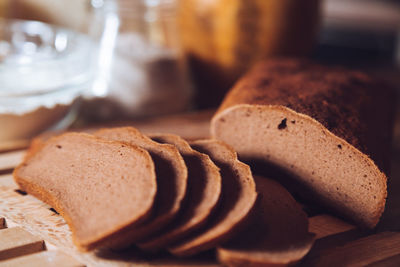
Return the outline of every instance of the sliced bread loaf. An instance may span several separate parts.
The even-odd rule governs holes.
[[[375,227],[385,207],[387,177],[383,171],[387,172],[394,102],[392,92],[366,75],[361,73],[336,68],[320,66],[306,61],[277,60],[262,63],[237,83],[228,94],[211,123],[211,136],[229,143],[238,153],[240,158],[248,162],[265,162],[278,166],[293,175],[294,180],[301,184],[313,198],[350,219],[364,226]]]
[[[188,169],[188,190],[185,205],[180,212],[179,216],[167,227],[147,241],[137,244],[140,248],[145,250],[154,251],[164,248],[180,240],[200,227],[204,225],[216,207],[221,194],[221,176],[218,168],[207,155],[194,150],[190,146],[185,140],[178,136],[170,134],[161,134],[159,135],[151,135],[152,140],[162,143],[167,143],[175,146],[179,151],[183,157]]]
[[[218,258],[220,262],[227,266],[285,266],[293,264],[302,259],[310,250],[314,241],[314,235],[308,232],[308,219],[301,207],[293,198],[287,190],[275,181],[262,177],[255,176],[256,187],[260,197],[256,205],[252,222],[241,232],[231,240],[217,249]]]
[[[96,136],[109,140],[121,141],[146,149],[150,154],[154,162],[157,179],[158,192],[152,216],[145,225],[139,226],[131,231],[120,237],[117,243],[123,246],[139,241],[147,239],[155,233],[159,231],[175,218],[180,208],[186,193],[187,183],[187,168],[183,159],[179,152],[173,145],[157,143],[141,133],[136,129],[132,127],[124,127],[122,128],[116,128],[104,129],[94,132]]]
[[[35,153],[15,169],[14,178],[20,188],[52,206],[65,218],[71,229],[75,244],[82,250],[90,250],[107,244],[116,240],[121,233],[144,221],[150,213],[156,195],[157,185],[154,164],[148,152],[140,148],[119,142],[106,141],[87,134],[79,133],[67,133],[49,140]]]
[[[254,205],[257,196],[255,183],[249,166],[239,161],[235,152],[231,147],[220,141],[214,140],[202,140],[191,143],[192,148],[202,153],[208,154],[213,161],[220,169],[222,181],[222,194],[220,203],[214,217],[200,230],[177,244],[169,248],[170,253],[179,256],[189,256],[214,247],[229,239],[240,227],[247,218]]]

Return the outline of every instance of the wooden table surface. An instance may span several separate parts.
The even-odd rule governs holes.
[[[69,229],[63,218],[59,215],[46,204],[23,192],[19,191],[12,178],[12,170],[21,160],[24,154],[24,150],[8,150],[0,154],[0,266],[149,266],[218,266],[212,251],[190,259],[177,259],[165,254],[154,256],[144,256],[133,247],[124,251],[98,251],[87,253],[78,252],[72,243]],[[377,230],[371,232],[356,229],[353,225],[329,214],[319,213],[310,216],[310,231],[316,233],[317,240],[311,251],[299,265],[304,266],[400,266],[400,232],[400,195],[399,184],[400,165],[396,164],[400,159],[399,150],[395,146],[394,150],[392,174],[389,183],[389,197],[386,212]],[[202,113],[179,115],[149,120],[126,123],[118,123],[118,125],[132,125],[147,133],[176,133],[187,139],[208,138],[209,120],[213,112],[202,112]]]

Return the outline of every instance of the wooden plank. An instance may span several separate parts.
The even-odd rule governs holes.
[[[33,253],[38,252],[44,250],[44,241],[41,239],[31,234],[23,229],[19,227],[10,228],[4,229],[0,231],[0,260],[3,260],[16,257]]]
[[[205,266],[209,267],[214,266],[219,266],[213,257],[204,257],[204,255],[198,258],[190,259],[178,259],[168,255],[158,255],[153,257],[149,257],[138,251],[134,248],[120,252],[105,251],[100,255],[98,251],[86,253],[80,253],[72,242],[70,229],[62,217],[49,210],[47,205],[31,196],[27,195],[23,196],[10,189],[2,189],[0,186],[0,214],[4,214],[9,226],[12,224],[20,226],[44,240],[49,249],[48,243],[52,245],[51,247],[63,252],[74,257],[80,262],[88,266],[147,266]],[[0,243],[2,239],[0,236]]]
[[[29,145],[30,140],[28,139],[24,139],[26,140],[8,141],[4,141],[0,142],[0,153],[2,152],[6,152],[18,150],[24,149],[28,147]]]
[[[391,164],[390,176],[388,180],[388,197],[386,203],[385,209],[382,217],[378,225],[378,229],[380,232],[387,231],[400,231],[400,193],[400,155],[400,105],[399,108],[399,112],[397,113],[398,119],[399,117],[396,127],[398,130],[396,131],[398,136],[397,140],[398,144],[393,150]]]
[[[400,233],[392,232],[384,232],[381,233],[362,238],[348,243],[342,246],[337,247],[322,251],[318,256],[303,263],[304,266],[364,266],[384,260],[395,256],[400,255]]]
[[[316,240],[311,250],[302,261],[304,263],[300,266],[309,266],[308,263],[319,257],[319,256],[332,249],[338,247],[345,245],[350,242],[364,237],[368,235],[368,232],[363,231],[359,229],[354,229],[352,230],[327,236]]]
[[[60,267],[81,267],[85,265],[80,263],[73,258],[61,252],[55,251],[43,251],[45,252],[36,253],[3,261],[0,262],[0,267],[19,267],[17,266],[24,267],[51,267],[55,266]]]
[[[31,203],[35,202],[38,204],[37,207],[45,207],[46,209],[50,209],[51,207],[36,198],[32,196],[27,194],[26,192],[19,190],[19,186],[15,183],[11,173],[6,175],[0,175],[0,191],[7,192],[8,195],[12,194],[15,195],[14,201],[15,202],[8,203],[6,200],[9,198],[5,198],[1,201],[0,199],[0,203],[1,205],[3,201],[5,205],[12,206],[16,204],[15,201],[16,200],[18,199],[19,204],[24,205],[25,200],[27,202],[31,202]],[[20,198],[18,197],[23,196],[24,198]]]
[[[98,128],[109,127],[132,126],[137,128],[142,132],[146,134],[161,133],[169,133],[176,134],[187,140],[192,140],[209,138],[210,134],[210,121],[216,110],[212,109],[210,110],[204,110],[181,114],[169,115],[150,118],[142,120],[122,121],[99,125],[91,125],[82,130],[90,132],[97,130]]]
[[[6,228],[5,219],[4,218],[0,218],[0,229],[2,229]]]
[[[358,229],[354,226],[335,217],[325,214],[320,215],[309,218],[309,231],[315,233],[317,239],[308,255],[302,260],[301,266],[308,266],[309,262],[318,257],[327,250],[340,246],[342,246],[350,242],[361,238],[366,236],[368,232]]]
[[[13,190],[18,189],[18,186],[13,179],[12,174],[8,174],[4,175],[0,175],[0,188],[5,189],[11,189]]]
[[[328,236],[348,231],[356,228],[352,225],[339,219],[329,215],[324,214],[322,215],[314,216],[309,219],[309,231],[316,234],[316,239],[319,239]]]
[[[10,170],[17,166],[22,160],[24,156],[25,152],[25,150],[21,150],[17,151],[14,151],[0,154],[0,171],[5,171]]]
[[[395,255],[397,256],[394,256],[387,258],[383,260],[378,261],[367,265],[369,267],[396,267],[400,266],[400,255]]]

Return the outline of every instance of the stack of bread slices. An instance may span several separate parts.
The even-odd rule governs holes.
[[[67,133],[45,140],[33,142],[23,162],[14,170],[14,177],[20,188],[54,207],[65,219],[70,227],[75,244],[84,251],[102,248],[123,248],[134,244],[144,251],[151,252],[166,250],[179,257],[186,257],[217,247],[222,259],[229,262],[239,251],[249,255],[249,259],[269,263],[291,263],[300,260],[310,249],[313,243],[313,235],[308,232],[308,219],[301,207],[282,186],[266,178],[253,177],[249,166],[239,161],[235,152],[229,145],[217,140],[199,140],[188,143],[177,135],[167,134],[144,135],[132,127],[101,129],[92,135],[84,133]],[[238,249],[233,241],[247,236],[249,230],[259,236],[252,244]],[[262,258],[251,259],[251,250],[258,251],[264,249]],[[279,242],[279,251],[274,245]],[[259,194],[260,200],[256,201]]]
[[[300,261],[312,247],[314,236],[308,232],[308,219],[301,207],[278,181],[298,190],[331,210],[365,227],[371,228],[376,225],[384,209],[386,194],[385,156],[389,143],[391,105],[383,105],[390,97],[390,93],[375,93],[376,84],[361,73],[326,68],[306,62],[288,61],[276,61],[262,64],[246,76],[232,89],[211,122],[212,139],[188,142],[176,135],[164,134],[145,135],[131,127],[101,129],[93,134],[69,133],[33,142],[24,160],[14,171],[14,177],[21,189],[49,204],[63,216],[71,229],[74,242],[81,251],[97,249],[122,248],[133,244],[145,252],[167,251],[177,257],[186,257],[215,248],[219,260],[226,265],[235,266],[289,265]],[[288,181],[268,170],[270,165],[278,167],[291,177]],[[374,102],[380,105],[380,112],[369,112],[368,106]],[[253,176],[252,169],[258,172],[262,176]]]

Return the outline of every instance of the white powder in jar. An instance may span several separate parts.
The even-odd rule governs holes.
[[[74,32],[60,29],[53,32],[46,24],[34,22],[30,24],[37,32],[30,35],[17,32],[8,40],[0,40],[0,150],[4,143],[8,143],[29,138],[55,125],[68,115],[73,105],[83,90],[90,88],[90,84],[93,77],[93,43],[87,36]]]
[[[118,36],[114,50],[109,80],[108,83],[106,96],[90,103],[93,108],[86,107],[86,113],[94,112],[90,115],[98,116],[105,118],[111,118],[121,116],[129,117],[148,116],[176,112],[184,110],[189,106],[190,100],[192,93],[185,64],[178,53],[170,49],[147,42],[141,35],[133,33],[122,33]]]

